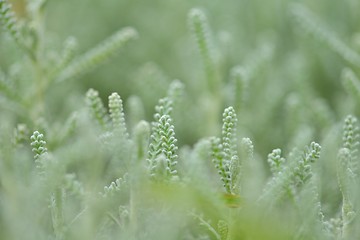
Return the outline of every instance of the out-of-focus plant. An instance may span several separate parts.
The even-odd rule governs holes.
[[[169,41],[176,39],[173,50],[188,60],[184,64],[176,63],[176,70],[186,70],[184,79],[170,81],[172,63],[164,64],[156,54],[150,59],[144,58],[142,67],[129,75],[135,79],[129,83],[133,91],[114,82],[114,92],[108,94],[106,86],[89,87],[85,94],[82,81],[104,63],[110,63],[121,48],[138,37],[137,31],[130,27],[123,28],[83,54],[76,53],[83,47],[75,37],[68,37],[61,48],[56,48],[56,34],[48,32],[46,11],[56,2],[43,0],[17,1],[14,9],[8,0],[0,0],[1,47],[0,62],[0,71],[0,239],[160,239],[355,239],[360,236],[358,210],[360,204],[358,155],[359,141],[358,113],[360,85],[358,77],[360,60],[356,47],[356,33],[353,42],[348,42],[337,36],[324,21],[304,5],[290,4],[285,1],[248,2],[248,7],[256,11],[241,16],[252,29],[235,29],[227,22],[223,30],[216,30],[227,21],[223,12],[232,13],[246,2],[204,3],[206,8],[194,8],[190,2],[167,3],[155,9],[146,3],[128,2],[129,16],[133,6],[137,18],[143,18],[152,11],[160,13],[169,5],[178,7],[184,29],[189,29],[181,39],[176,31],[169,32]],[[149,35],[140,34],[141,38],[121,62],[125,66],[136,65],[133,59],[148,51]],[[327,84],[333,98],[328,100],[320,82],[313,82],[315,76],[327,76],[335,71],[337,82]],[[319,57],[335,52],[340,59],[308,62],[307,55]],[[151,18],[133,20],[138,30],[144,32]],[[269,25],[279,28],[279,32],[267,31],[255,36],[248,35]],[[138,14],[139,6],[149,7],[142,17]],[[312,49],[316,41],[326,46]],[[309,33],[316,38],[303,38],[304,32]],[[280,16],[267,16],[272,9]],[[334,69],[330,68],[334,62],[341,65]]]

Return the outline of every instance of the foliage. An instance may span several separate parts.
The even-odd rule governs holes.
[[[291,1],[201,1],[202,6],[194,6],[194,1],[101,1],[90,4],[86,1],[0,0],[0,239],[218,239],[359,239],[359,208],[360,203],[359,178],[359,148],[360,58],[358,52],[360,48],[358,2],[353,0],[338,1],[305,1],[295,4]]]

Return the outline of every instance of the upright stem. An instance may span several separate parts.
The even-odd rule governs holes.
[[[51,201],[52,201],[51,205],[51,209],[52,221],[56,240],[60,240],[64,239],[64,228],[63,209],[63,204],[64,192],[62,188],[57,188],[53,194]]]
[[[35,73],[35,85],[36,87],[34,91],[34,108],[32,113],[32,117],[35,121],[40,117],[38,116],[43,116],[44,110],[44,95],[45,89],[44,80],[44,76],[41,64],[37,58],[36,61],[33,61],[33,66]]]
[[[36,35],[33,40],[34,42],[32,47],[33,49],[33,54],[31,58],[33,67],[35,74],[35,84],[36,88],[34,92],[34,104],[35,108],[32,114],[32,119],[36,121],[40,117],[38,116],[43,116],[44,110],[44,99],[46,88],[46,76],[44,68],[45,68],[43,60],[44,58],[44,47],[45,29],[44,12],[41,8],[35,12],[33,17],[34,19],[35,33]]]
[[[130,223],[130,227],[131,235],[136,239],[135,235],[137,232],[137,223],[136,200],[136,191],[132,188],[131,187],[130,194],[130,204],[129,202],[130,214],[129,219]]]
[[[130,231],[132,239],[137,239],[138,229],[138,216],[137,218],[138,213],[137,210],[139,206],[138,201],[139,194],[138,193],[139,189],[139,185],[137,179],[133,179],[135,178],[133,176],[138,176],[134,174],[135,175],[131,176],[130,177],[130,189],[129,210],[129,223]],[[136,173],[140,173],[139,166],[139,165],[135,163],[132,167],[132,172]]]

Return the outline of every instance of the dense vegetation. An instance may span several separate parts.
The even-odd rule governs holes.
[[[335,1],[235,0],[217,1],[123,1],[112,0],[102,1],[0,0],[0,239],[229,239],[356,239],[360,237],[358,209],[360,203],[358,155],[359,142],[360,60],[359,2],[355,0]]]

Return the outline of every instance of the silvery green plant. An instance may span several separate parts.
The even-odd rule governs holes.
[[[236,126],[237,119],[235,111],[233,107],[229,107],[224,110],[223,117],[223,123],[221,140],[218,138],[213,138],[211,141],[211,145],[213,161],[223,183],[226,193],[231,194],[239,194],[240,164],[240,160],[237,151]]]
[[[213,45],[212,38],[206,16],[202,10],[194,8],[189,13],[189,24],[191,29],[199,51],[200,53],[203,64],[205,71],[207,82],[208,87],[211,92],[216,94],[219,84],[217,64],[215,49]]]
[[[6,0],[0,1],[0,23],[6,31],[23,51],[26,64],[30,65],[31,69],[26,68],[30,73],[27,77],[33,85],[28,94],[20,94],[15,97],[10,91],[10,85],[4,84],[7,94],[5,95],[10,103],[18,105],[23,111],[27,111],[34,122],[39,120],[43,116],[45,109],[45,96],[49,88],[55,84],[68,79],[75,78],[93,69],[112,58],[127,42],[137,38],[137,34],[136,30],[130,27],[120,30],[104,41],[81,56],[76,56],[76,39],[72,37],[65,41],[64,48],[54,62],[50,57],[52,54],[46,45],[44,11],[48,1],[39,1],[29,2],[27,8],[30,20],[28,24],[20,24],[13,11],[10,3]],[[33,102],[28,107],[27,102]]]
[[[294,152],[290,157],[292,161],[285,166],[278,168],[278,171],[274,173],[273,177],[270,180],[264,190],[264,195],[259,199],[268,198],[275,201],[280,199],[286,196],[292,199],[296,198],[300,189],[312,176],[312,169],[311,164],[315,163],[320,157],[321,146],[317,143],[313,142],[308,146],[307,146],[303,152]],[[285,162],[285,159],[281,159],[279,150],[275,149],[269,156],[269,162],[272,170],[278,161]]]
[[[172,124],[172,120],[169,114],[171,114],[172,110],[172,100],[166,97],[167,98],[160,99],[159,103],[156,107],[156,113],[154,116],[155,122],[152,123],[152,133],[150,137],[150,141],[147,160],[149,165],[149,172],[151,177],[155,179],[173,179],[177,177],[178,173],[176,169],[178,154],[177,156],[177,151],[178,147],[176,145],[177,140],[175,136],[174,126]]]
[[[103,3],[88,5],[97,15],[82,8],[85,17],[103,16],[92,23],[76,21],[62,30],[77,35],[62,38],[63,33],[47,30],[55,28],[52,14],[46,15],[47,10],[66,2],[40,0],[16,1],[13,8],[8,0],[0,0],[0,134],[0,239],[197,239],[231,240],[236,239],[357,239],[360,235],[359,226],[359,128],[357,118],[359,114],[359,58],[356,32],[342,39],[322,20],[334,13],[315,14],[315,8],[344,6],[349,2],[313,2],[314,9],[304,4],[279,4],[269,0],[265,13],[263,2],[252,1],[247,3],[230,1],[226,4],[204,3],[204,7],[195,7],[190,3],[168,3],[154,8],[144,2],[129,1],[126,15],[119,14],[115,6],[124,6],[125,2],[112,3],[120,23],[133,23],[141,33],[130,27],[122,28],[89,50],[81,37],[87,26],[107,32],[120,27],[111,20],[111,11],[102,13]],[[174,20],[158,26],[154,17],[154,28],[149,28],[149,18],[161,12],[162,21],[166,19],[169,5],[178,11],[170,17],[175,20],[181,16],[181,26],[185,27],[186,17],[189,30],[184,36]],[[104,63],[110,63],[100,83],[82,81],[99,75],[89,75]],[[136,47],[113,63],[120,49],[137,38]],[[157,45],[165,48],[170,41],[177,58],[174,62],[170,52],[157,53]],[[313,47],[313,38],[301,38],[305,30],[329,48]],[[146,14],[132,18],[132,12],[146,8]],[[347,28],[357,24],[350,10]],[[84,1],[80,0],[70,4],[73,9]],[[103,36],[89,35],[95,41]],[[268,12],[278,14],[269,19]],[[237,12],[250,11],[250,15]],[[182,80],[172,80],[174,75]],[[331,51],[337,53],[329,58]]]
[[[304,28],[307,32],[311,34],[320,41],[325,43],[327,45],[335,52],[341,56],[344,59],[355,66],[360,67],[360,55],[355,51],[349,47],[331,30],[326,26],[304,6],[296,4],[291,7],[291,12],[294,16],[299,25]]]
[[[348,115],[345,120],[343,135],[343,147],[339,149],[338,158],[338,166],[337,170],[338,182],[340,190],[342,194],[342,207],[341,214],[342,228],[340,232],[340,235],[346,238],[350,237],[349,232],[349,226],[357,214],[353,203],[354,201],[354,189],[349,186],[353,186],[357,182],[358,176],[358,171],[357,166],[358,164],[355,159],[357,159],[359,140],[359,128],[357,124],[357,120],[354,116]]]

